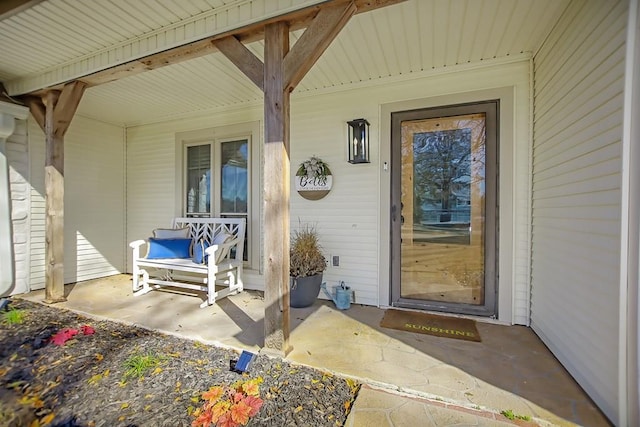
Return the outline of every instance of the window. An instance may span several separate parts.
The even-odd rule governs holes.
[[[245,218],[247,226],[244,256],[248,268],[258,269],[260,235],[259,230],[259,208],[257,171],[253,170],[258,162],[253,150],[257,151],[253,135],[257,134],[255,125],[236,126],[197,131],[176,135],[176,141],[181,150],[177,154],[181,164],[179,197],[181,201],[181,214],[188,217],[228,217]]]

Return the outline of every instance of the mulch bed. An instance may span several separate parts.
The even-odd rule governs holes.
[[[180,426],[190,426],[195,418],[190,414],[204,402],[200,400],[201,393],[216,385],[230,386],[238,381],[261,377],[260,397],[265,401],[258,413],[248,421],[249,426],[343,426],[360,384],[315,369],[294,365],[277,358],[258,355],[251,365],[248,373],[242,375],[230,370],[230,360],[239,358],[238,352],[110,321],[97,321],[60,308],[14,299],[9,307],[24,311],[25,317],[21,323],[10,323],[5,320],[5,312],[0,313],[0,426]],[[160,363],[140,377],[126,376],[125,362],[135,355],[153,354]],[[85,336],[81,331],[63,345],[55,345],[50,338],[64,328],[79,329],[87,324],[96,332]]]

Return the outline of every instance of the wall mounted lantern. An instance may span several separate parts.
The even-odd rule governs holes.
[[[353,164],[364,163],[370,163],[369,142],[369,122],[365,119],[362,118],[348,121],[348,161]]]

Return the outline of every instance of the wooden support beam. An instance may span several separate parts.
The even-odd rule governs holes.
[[[264,201],[265,283],[265,351],[284,357],[290,351],[289,344],[289,198],[290,193],[289,182],[289,122],[290,118],[289,103],[290,93],[284,90],[284,75],[283,60],[289,49],[289,28],[284,22],[267,25],[265,29],[264,102],[265,128],[264,173]]]
[[[49,91],[44,101],[46,109],[45,124],[45,140],[46,146],[45,169],[45,297],[45,303],[53,303],[65,301],[64,290],[64,139],[55,135],[55,106],[59,96],[59,91]]]
[[[66,84],[60,95],[55,107],[54,116],[54,133],[58,138],[63,138],[77,109],[82,96],[86,87],[86,84],[78,81]]]
[[[267,24],[264,33],[264,64],[234,36],[214,41],[214,45],[224,54],[252,81],[264,91],[265,142],[264,159],[265,248],[265,351],[284,357],[289,352],[289,298],[289,272],[290,194],[289,181],[290,177],[289,140],[290,118],[289,107],[291,91],[302,79],[357,10],[355,3],[351,1],[321,7],[311,23],[290,52],[289,49],[289,25],[283,21]]]
[[[314,19],[293,47],[291,51],[284,60],[285,78],[284,82],[286,87],[291,91],[298,84],[324,52],[357,10],[354,1],[346,4],[339,4],[335,6],[322,8]]]
[[[322,3],[304,8],[235,29],[176,47],[104,69],[75,79],[84,83],[90,87],[114,81],[148,71],[196,58],[213,53],[219,50],[215,42],[232,36],[242,43],[248,43],[263,39],[265,26],[273,23],[282,22],[288,25],[291,31],[308,27],[322,9],[355,4],[357,14],[400,3],[407,0],[329,0]],[[31,92],[32,95],[44,96],[49,89],[61,90],[66,83],[62,83]]]
[[[7,19],[29,8],[34,6],[43,1],[44,0],[4,0],[0,2],[0,21]]]
[[[234,36],[230,36],[222,39],[214,41],[214,45],[255,84],[264,92],[264,65],[251,51]]]
[[[44,133],[46,134],[45,124],[46,122],[46,114],[45,107],[43,103],[42,99],[32,96],[27,96],[22,98],[22,99],[28,107],[31,114],[34,118]]]
[[[45,159],[45,302],[50,303],[65,301],[64,290],[64,136],[76,111],[86,86],[83,82],[73,82],[64,86],[62,91],[50,90],[41,98],[30,96],[22,98],[28,106],[33,117],[45,133],[46,154]]]

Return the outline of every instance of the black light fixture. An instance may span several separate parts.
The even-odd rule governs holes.
[[[355,164],[362,163],[370,163],[369,142],[369,122],[365,119],[362,118],[348,121],[348,143],[349,163]]]

